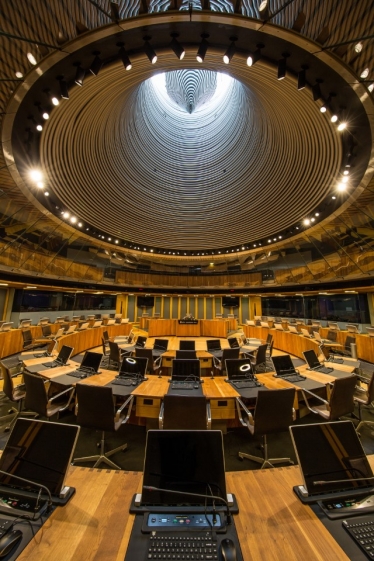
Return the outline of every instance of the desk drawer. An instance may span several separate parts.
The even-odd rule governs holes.
[[[212,419],[235,419],[235,399],[211,399],[210,402]]]
[[[153,418],[158,418],[161,404],[161,399],[157,398],[137,397],[136,400],[136,416],[140,417]]]

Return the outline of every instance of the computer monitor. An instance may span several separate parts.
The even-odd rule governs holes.
[[[226,369],[228,380],[242,380],[253,377],[253,373],[252,366],[250,359],[228,359],[224,362],[226,362]]]
[[[277,376],[285,376],[296,371],[290,355],[278,355],[271,358]]]
[[[168,347],[168,340],[166,339],[160,339],[156,338],[154,341],[154,349],[162,350],[166,351]]]
[[[42,328],[42,333],[44,337],[48,337],[52,335],[51,325],[42,325],[41,330]]]
[[[63,345],[60,350],[58,355],[55,360],[63,365],[66,365],[71,356],[72,352],[73,352],[74,348],[66,345]]]
[[[45,325],[49,323],[50,323],[50,321],[48,317],[44,317],[46,318],[40,318],[39,323],[40,326]]]
[[[200,380],[200,363],[199,359],[173,359],[172,364],[172,380],[180,381],[191,380]]]
[[[330,322],[329,320],[328,325],[329,329],[331,330],[335,330],[339,331],[340,329],[338,323],[334,322]]]
[[[358,325],[354,324],[347,324],[347,330],[352,333],[360,333],[358,327]]]
[[[226,492],[225,471],[222,432],[213,430],[196,431],[156,430],[149,430],[147,434],[144,468],[142,496],[141,501],[142,505],[152,504],[165,505],[206,505],[210,506],[214,503],[208,496],[212,495],[219,496],[227,500]],[[177,490],[206,496],[209,498],[178,496]],[[170,490],[170,493],[147,489],[147,487]]]
[[[305,350],[307,351],[303,351],[303,354],[307,363],[309,368],[315,368],[321,365],[316,354],[314,350]]]
[[[0,470],[47,487],[53,496],[59,496],[63,488],[67,471],[70,465],[80,429],[80,426],[32,419],[18,418],[13,428],[0,459]],[[40,490],[39,486],[34,487],[28,483],[14,479],[10,476],[0,474],[0,485],[7,485],[28,491],[32,488],[38,494]],[[11,508],[8,509],[11,515]]]
[[[80,367],[82,368],[83,367],[87,369],[92,369],[93,372],[98,373],[101,362],[103,355],[102,353],[98,353],[90,351],[86,351],[84,356]]]
[[[213,340],[208,340],[206,341],[207,347],[207,351],[210,351],[221,350],[221,343],[219,339],[211,339]]]
[[[148,359],[144,357],[125,357],[122,361],[119,371],[119,375],[126,375],[131,374],[129,375],[140,377],[138,378],[144,379],[146,374],[147,369]]]
[[[135,344],[136,347],[140,347],[144,348],[145,346],[146,340],[147,342],[147,337],[142,336],[138,336],[138,337]]]
[[[191,340],[180,340],[179,345],[179,349],[182,350],[195,350],[195,341]]]

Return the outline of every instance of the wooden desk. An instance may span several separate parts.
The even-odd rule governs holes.
[[[293,492],[292,487],[301,483],[299,467],[291,467],[226,473],[227,491],[235,494],[239,505],[239,514],[234,517],[244,561],[350,561],[347,556],[309,507],[301,503]],[[67,484],[76,487],[76,493],[65,507],[58,507],[36,536],[19,557],[20,561],[123,561],[125,556],[134,518],[129,512],[129,506],[133,495],[141,490],[142,473],[72,467],[69,471]],[[371,457],[369,462],[374,465]]]
[[[314,350],[318,356],[320,354],[318,347],[319,343],[313,339],[304,336],[289,332],[281,331],[274,329],[269,330],[269,328],[262,327],[244,326],[244,330],[246,337],[255,338],[266,340],[269,333],[273,336],[273,344],[274,348],[298,357],[304,359],[302,352],[306,350]]]

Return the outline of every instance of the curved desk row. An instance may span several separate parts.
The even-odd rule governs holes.
[[[227,491],[236,495],[240,512],[234,518],[244,561],[286,560],[291,561],[349,561],[349,557],[335,540],[315,513],[309,506],[301,504],[291,488],[302,483],[299,467],[294,466],[274,469],[245,471],[226,473]],[[66,506],[57,508],[19,557],[18,561],[49,561],[53,560],[74,561],[124,561],[135,516],[129,513],[130,502],[135,493],[141,492],[142,473],[71,467],[67,479],[67,484],[76,488],[76,493]],[[365,559],[364,555],[359,552],[355,559]],[[369,462],[374,465],[371,457]]]
[[[369,362],[374,363],[374,338],[369,336],[368,334],[357,334],[346,331],[337,331],[337,342],[344,346],[347,336],[352,336],[355,338],[355,342],[357,346],[357,355],[359,359]],[[329,330],[328,328],[322,328],[320,331],[321,337],[326,338]]]
[[[148,334],[150,337],[165,336],[180,336],[197,337],[202,336],[209,337],[226,338],[228,331],[235,330],[237,327],[237,319],[197,320],[197,323],[181,323],[176,319],[146,319],[146,325],[148,329]]]
[[[74,347],[74,354],[77,354],[87,349],[101,345],[101,339],[103,335],[103,331],[107,331],[110,337],[129,334],[132,324],[128,323],[119,324],[94,328],[89,328],[82,331],[77,331],[58,339],[58,350],[63,344]],[[22,329],[13,329],[9,331],[0,333],[0,359],[23,351],[23,346]],[[42,330],[40,326],[32,326],[26,330],[31,330],[33,339],[40,339],[46,341],[42,334]],[[56,333],[60,326],[57,324],[51,324],[52,333]]]

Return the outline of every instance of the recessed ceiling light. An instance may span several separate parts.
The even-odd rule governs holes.
[[[31,52],[28,52],[26,56],[27,56],[27,58],[32,65],[36,65],[37,63],[37,62],[34,56]]]
[[[15,76],[19,79],[23,78],[23,76],[22,72],[18,71],[15,73]]]
[[[337,186],[337,190],[341,192],[345,191],[346,189],[346,185],[343,183],[339,183]]]
[[[355,52],[359,53],[361,52],[363,48],[363,44],[362,42],[358,42],[354,47]]]
[[[338,130],[340,131],[344,130],[347,126],[347,123],[343,122],[338,125]]]
[[[369,69],[368,67],[363,70],[363,71],[360,75],[360,77],[364,79],[368,77],[369,73]]]

